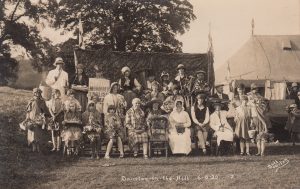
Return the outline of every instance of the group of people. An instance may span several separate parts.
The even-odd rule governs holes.
[[[97,95],[88,99],[86,90],[72,90],[72,84],[88,87],[88,79],[84,72],[84,68],[80,63],[76,68],[76,75],[69,84],[68,74],[62,69],[64,63],[61,58],[57,58],[54,64],[56,68],[48,73],[46,82],[52,89],[52,98],[46,102],[42,97],[42,91],[36,87],[33,91],[33,97],[26,108],[26,119],[22,124],[28,131],[28,144],[32,146],[32,151],[39,151],[43,129],[47,128],[51,131],[53,147],[52,151],[60,151],[63,140],[68,153],[78,153],[78,143],[84,139],[89,141],[91,145],[93,158],[99,158],[99,148],[103,138],[108,140],[105,156],[108,160],[114,143],[117,142],[120,158],[124,157],[123,141],[127,139],[130,148],[133,152],[134,157],[138,156],[139,145],[143,146],[143,158],[148,159],[148,149],[149,131],[153,117],[164,116],[169,120],[168,131],[168,139],[170,148],[173,154],[183,154],[188,155],[192,149],[191,135],[195,134],[198,139],[198,147],[204,154],[208,153],[206,149],[209,144],[208,137],[211,133],[216,137],[219,148],[225,154],[228,143],[232,143],[234,139],[238,139],[241,155],[249,154],[249,145],[251,141],[256,142],[258,151],[256,155],[264,155],[265,145],[265,136],[267,132],[267,126],[264,115],[267,108],[263,97],[259,95],[256,84],[251,84],[251,93],[245,94],[245,86],[242,84],[237,87],[237,94],[231,102],[227,95],[223,93],[223,85],[215,86],[217,92],[211,96],[211,87],[206,81],[206,73],[202,70],[197,70],[195,76],[188,76],[184,65],[178,64],[176,77],[172,80],[167,72],[163,71],[159,80],[156,80],[154,72],[149,72],[147,78],[147,86],[143,88],[138,79],[133,76],[129,67],[122,67],[122,76],[118,82],[111,83],[110,91],[104,98],[103,102],[99,102]]]

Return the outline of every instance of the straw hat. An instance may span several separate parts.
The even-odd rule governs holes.
[[[250,87],[252,89],[250,90],[257,89],[258,88],[256,84],[254,83],[252,83]]]
[[[292,85],[292,87],[298,87],[298,84],[295,82],[293,82]]]
[[[181,69],[185,69],[185,66],[183,64],[179,64],[177,67],[177,70]]]
[[[207,73],[203,70],[200,70],[196,71],[196,74],[203,73],[201,74],[205,74]]]
[[[146,107],[152,108],[153,106],[153,104],[158,103],[159,105],[159,107],[164,103],[160,100],[156,98],[157,99],[152,99],[151,101],[146,104]]]

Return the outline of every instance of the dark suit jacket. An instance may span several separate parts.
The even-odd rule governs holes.
[[[225,100],[229,100],[229,96],[228,95],[223,93],[222,95],[222,99]],[[228,105],[226,105],[222,107],[222,110],[224,110],[228,111],[229,110]],[[217,93],[216,92],[215,94],[211,96],[214,98],[220,99]]]

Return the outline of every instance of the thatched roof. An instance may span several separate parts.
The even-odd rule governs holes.
[[[118,80],[121,76],[121,67],[127,66],[137,75],[142,71],[153,70],[157,78],[159,78],[161,72],[165,70],[170,74],[171,78],[175,77],[176,72],[176,68],[178,64],[183,64],[186,66],[188,74],[193,74],[197,70],[202,69],[208,72],[210,77],[209,82],[212,83],[214,82],[214,73],[212,56],[209,54],[199,54],[177,53],[155,53],[133,52],[119,52],[107,50],[86,50],[76,49],[75,51],[79,63],[84,64],[89,77],[93,77],[95,74],[94,65],[98,65],[100,69],[102,69],[104,73],[104,77],[108,78],[112,81]],[[74,71],[74,60],[72,63],[69,59],[68,71]]]

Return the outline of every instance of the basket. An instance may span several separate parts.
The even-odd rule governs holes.
[[[248,132],[250,139],[251,139],[255,138],[256,134],[256,130],[249,130]]]
[[[176,126],[176,130],[178,134],[183,134],[185,131],[185,127],[181,126]]]

